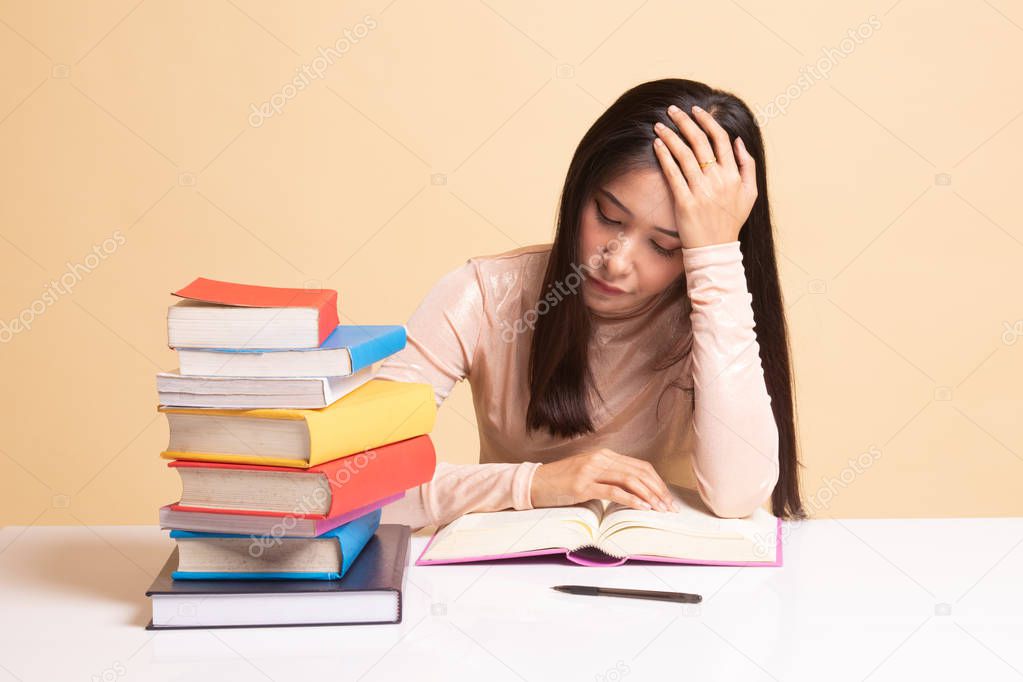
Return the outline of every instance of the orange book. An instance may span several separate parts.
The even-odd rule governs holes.
[[[325,519],[338,516],[432,480],[436,465],[435,449],[428,434],[409,439],[370,449],[352,456],[337,459],[306,469],[283,467],[176,460],[167,464],[180,474],[183,485],[182,499],[170,507],[176,511],[197,511],[230,514],[275,515],[283,514],[304,519]],[[297,484],[308,482],[308,490]]]
[[[315,338],[310,337],[303,347],[318,347],[339,326],[337,291],[326,289],[284,288],[235,283],[199,277],[184,287],[172,293],[186,301],[173,307],[171,312],[185,314],[188,306],[200,307],[204,304],[242,308],[264,308],[288,310],[301,309],[310,309],[317,330]],[[174,343],[172,334],[171,346],[188,347],[192,344]],[[173,310],[184,305],[186,309],[181,311]],[[287,317],[278,313],[274,317]],[[245,347],[257,347],[247,343]]]

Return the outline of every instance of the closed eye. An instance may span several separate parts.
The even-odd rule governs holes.
[[[600,207],[599,203],[595,199],[594,203],[598,214],[598,219],[602,222],[606,224],[613,225],[621,225],[621,221],[614,221],[607,217],[603,212]]]
[[[658,244],[655,240],[651,239],[649,241],[655,252],[662,256],[669,258],[675,255],[679,251],[681,247],[678,247],[674,249],[666,249]]]

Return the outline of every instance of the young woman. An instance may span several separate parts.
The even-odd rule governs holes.
[[[472,259],[440,279],[407,323],[409,345],[382,365],[379,378],[432,383],[439,406],[459,379],[470,380],[480,439],[480,464],[460,465],[439,462],[434,478],[384,509],[382,521],[420,527],[444,524],[467,512],[566,506],[596,497],[638,508],[665,511],[672,500],[665,482],[696,489],[708,508],[720,517],[745,517],[770,498],[775,516],[801,517],[788,341],[773,244],[762,139],[749,108],[735,96],[689,80],[667,79],[642,84],[624,93],[588,130],[574,153],[562,193],[555,242]]]

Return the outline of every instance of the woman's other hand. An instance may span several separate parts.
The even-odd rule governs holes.
[[[735,241],[750,214],[758,193],[754,160],[739,137],[732,143],[728,134],[707,111],[695,107],[691,116],[674,105],[668,109],[668,114],[678,127],[685,139],[659,121],[655,126],[654,150],[673,195],[675,217],[683,247],[692,248]]]
[[[593,499],[605,499],[633,508],[646,510],[673,511],[673,498],[666,484],[649,462],[606,449],[582,453],[553,462],[543,464],[535,470],[531,487],[531,499],[533,508],[567,506]]]

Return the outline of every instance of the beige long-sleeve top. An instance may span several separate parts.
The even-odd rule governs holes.
[[[414,529],[447,523],[468,512],[531,509],[531,480],[538,466],[581,452],[603,448],[650,461],[665,481],[697,490],[710,509],[719,516],[746,516],[768,499],[778,478],[778,434],[765,384],[739,241],[682,250],[687,295],[655,299],[645,310],[624,319],[592,315],[594,332],[590,341],[590,362],[596,386],[606,402],[594,401],[592,416],[596,432],[568,439],[525,430],[525,415],[529,399],[528,362],[534,316],[546,308],[537,304],[551,245],[528,246],[497,255],[475,257],[440,279],[407,322],[408,346],[382,363],[377,378],[431,383],[439,407],[457,382],[466,378],[470,381],[480,440],[479,464],[457,465],[446,462],[441,451],[434,478],[383,509],[382,523],[406,523]],[[680,343],[690,351],[669,369],[651,368]]]

